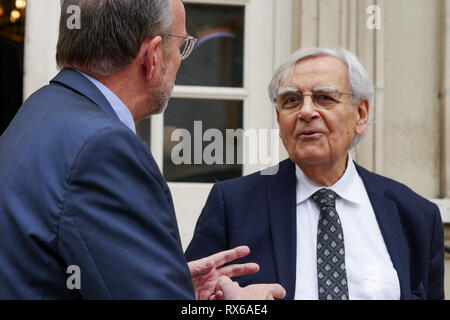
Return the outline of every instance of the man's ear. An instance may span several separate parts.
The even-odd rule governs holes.
[[[356,134],[361,135],[366,130],[368,126],[370,108],[369,103],[370,102],[366,99],[360,101],[357,107],[358,116],[355,131]]]
[[[145,73],[145,78],[149,81],[152,77],[156,66],[159,62],[161,57],[162,51],[162,36],[155,36],[157,37],[149,38],[145,39],[142,44],[138,56],[141,61],[141,64]]]

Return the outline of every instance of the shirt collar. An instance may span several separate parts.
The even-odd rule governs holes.
[[[347,167],[342,177],[333,185],[327,188],[332,190],[338,194],[342,198],[352,203],[361,204],[363,200],[362,196],[362,192],[364,189],[360,178],[357,172],[350,153],[348,153]],[[297,204],[298,204],[308,199],[316,192],[325,187],[317,184],[309,179],[296,164],[297,190]]]
[[[107,87],[102,83],[94,78],[78,70],[76,70],[80,73],[93,83],[101,92],[105,97],[108,101],[121,122],[136,134],[136,130],[134,121],[130,111],[124,103]]]

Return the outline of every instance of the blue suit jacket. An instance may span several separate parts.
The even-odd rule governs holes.
[[[240,261],[253,261],[260,265],[260,272],[254,275],[245,276],[238,279],[241,285],[256,283],[280,283],[287,291],[286,299],[294,299],[296,275],[296,180],[294,164],[289,159],[280,163],[277,175],[261,175],[257,173],[244,177],[215,184],[198,221],[193,238],[186,252],[187,259],[191,260],[240,245],[248,245],[252,251],[249,256]],[[355,166],[365,185],[391,259],[399,277],[402,299],[444,299],[444,252],[443,227],[439,211],[436,205],[421,197],[402,184],[367,171],[359,166]]]
[[[9,127],[0,138],[0,299],[106,299],[194,299],[193,285],[182,250],[170,192],[153,158],[145,145],[135,134],[119,121],[106,99],[90,81],[74,70],[64,69],[45,87],[37,91],[25,102]],[[69,265],[79,266],[81,273],[81,290],[69,290],[65,282],[71,274],[66,272]]]

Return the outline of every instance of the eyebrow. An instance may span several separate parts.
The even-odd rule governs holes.
[[[292,87],[280,87],[278,90],[277,94],[279,95],[287,93],[296,92],[300,91],[296,88]]]
[[[278,87],[277,95],[274,99],[274,102],[277,102],[278,96],[289,93],[293,93],[298,92],[298,89],[293,87],[280,87],[279,89]]]
[[[291,87],[280,87],[278,90],[277,94],[280,95],[288,93],[299,92],[300,92],[297,88]],[[313,89],[313,92],[323,91],[328,92],[336,91],[338,90],[334,87],[330,86],[325,86],[321,87],[317,87]]]
[[[327,92],[331,92],[338,91],[335,87],[329,86],[325,86],[323,87],[318,87],[313,89],[313,92],[319,92],[317,91]]]

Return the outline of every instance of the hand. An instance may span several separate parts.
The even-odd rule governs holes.
[[[217,282],[221,276],[225,276],[229,278],[251,274],[255,273],[259,271],[259,266],[255,263],[237,264],[229,265],[222,267],[224,264],[246,256],[250,253],[250,249],[246,246],[241,246],[230,250],[220,252],[205,258],[193,261],[188,263],[191,274],[197,300],[218,299],[222,299],[222,292],[219,291],[216,297]]]
[[[286,293],[285,289],[281,285],[277,284],[258,284],[250,285],[246,287],[240,287],[238,283],[232,281],[229,277],[222,276],[219,280],[215,298],[219,299],[218,298],[226,300],[268,300],[281,299],[285,297]]]

